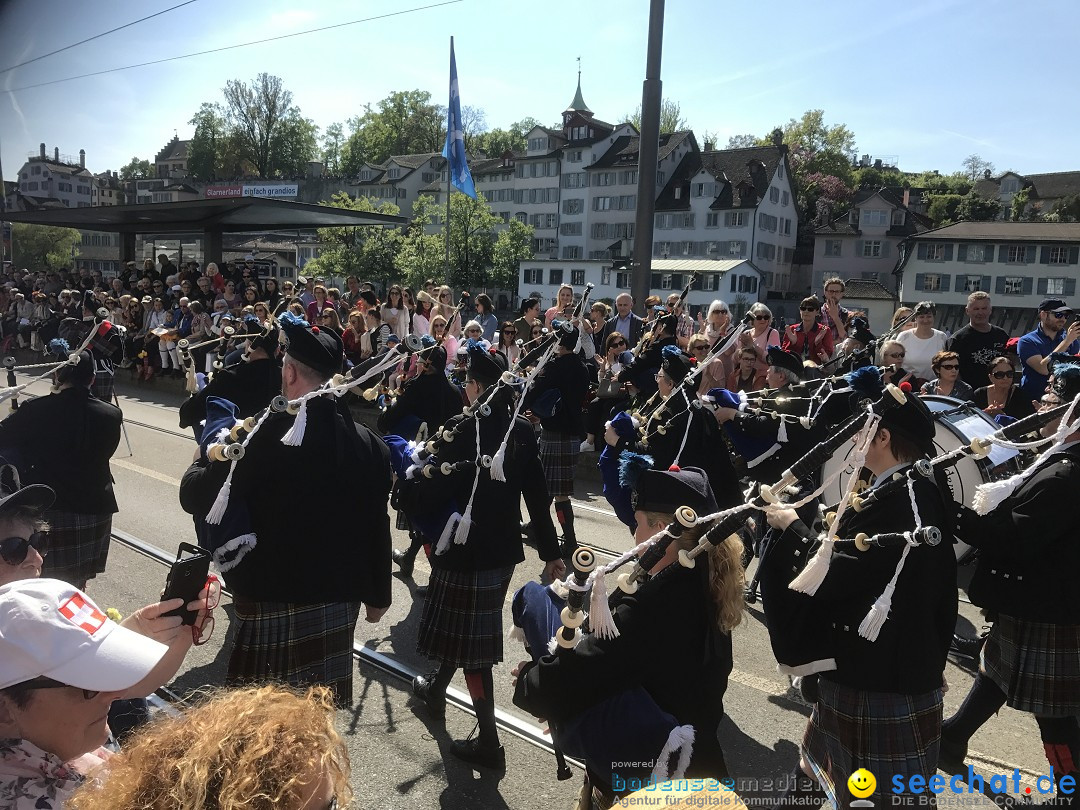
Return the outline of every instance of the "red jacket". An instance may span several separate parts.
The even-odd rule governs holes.
[[[801,322],[785,329],[781,346],[785,350],[789,351],[818,364],[822,364],[830,359],[834,350],[834,343],[831,330],[818,321],[810,331],[805,330]]]

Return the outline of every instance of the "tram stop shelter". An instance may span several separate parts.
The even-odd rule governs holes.
[[[306,230],[325,227],[379,226],[392,227],[407,225],[406,217],[283,200],[252,197],[206,199],[176,202],[29,211],[7,211],[0,216],[3,221],[61,227],[120,234],[120,260],[135,259],[136,237],[140,234],[167,235],[202,234],[204,262],[221,262],[223,234],[289,230]]]

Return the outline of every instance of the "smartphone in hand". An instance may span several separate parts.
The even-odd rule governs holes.
[[[180,616],[184,625],[194,625],[199,611],[187,610],[187,604],[196,599],[206,584],[212,555],[204,549],[187,543],[179,543],[177,557],[170,570],[162,596],[162,601],[181,597],[185,602],[181,606],[162,615],[165,616]]]

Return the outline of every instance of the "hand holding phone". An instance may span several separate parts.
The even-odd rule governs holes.
[[[184,599],[182,606],[162,615],[167,616],[180,616],[184,625],[194,625],[199,611],[187,609],[187,604],[197,599],[207,580],[212,555],[204,549],[187,543],[179,543],[177,557],[170,570],[161,599],[161,601],[176,598]]]

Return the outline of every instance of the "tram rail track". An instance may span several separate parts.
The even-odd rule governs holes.
[[[369,667],[373,667],[397,680],[410,685],[414,677],[423,673],[398,660],[394,656],[372,649],[354,641],[352,653],[355,660]],[[496,707],[496,721],[499,728],[549,753],[555,754],[550,740],[539,726]],[[127,532],[114,528],[111,533],[112,540],[166,567],[174,563],[173,555]],[[476,716],[466,693],[452,687],[446,691],[448,704],[468,714]],[[177,705],[185,702],[182,697],[166,687],[157,690],[157,701],[151,699],[156,707],[166,711]],[[580,762],[567,757],[567,761],[584,768]],[[224,588],[223,593],[231,598],[231,593]]]

